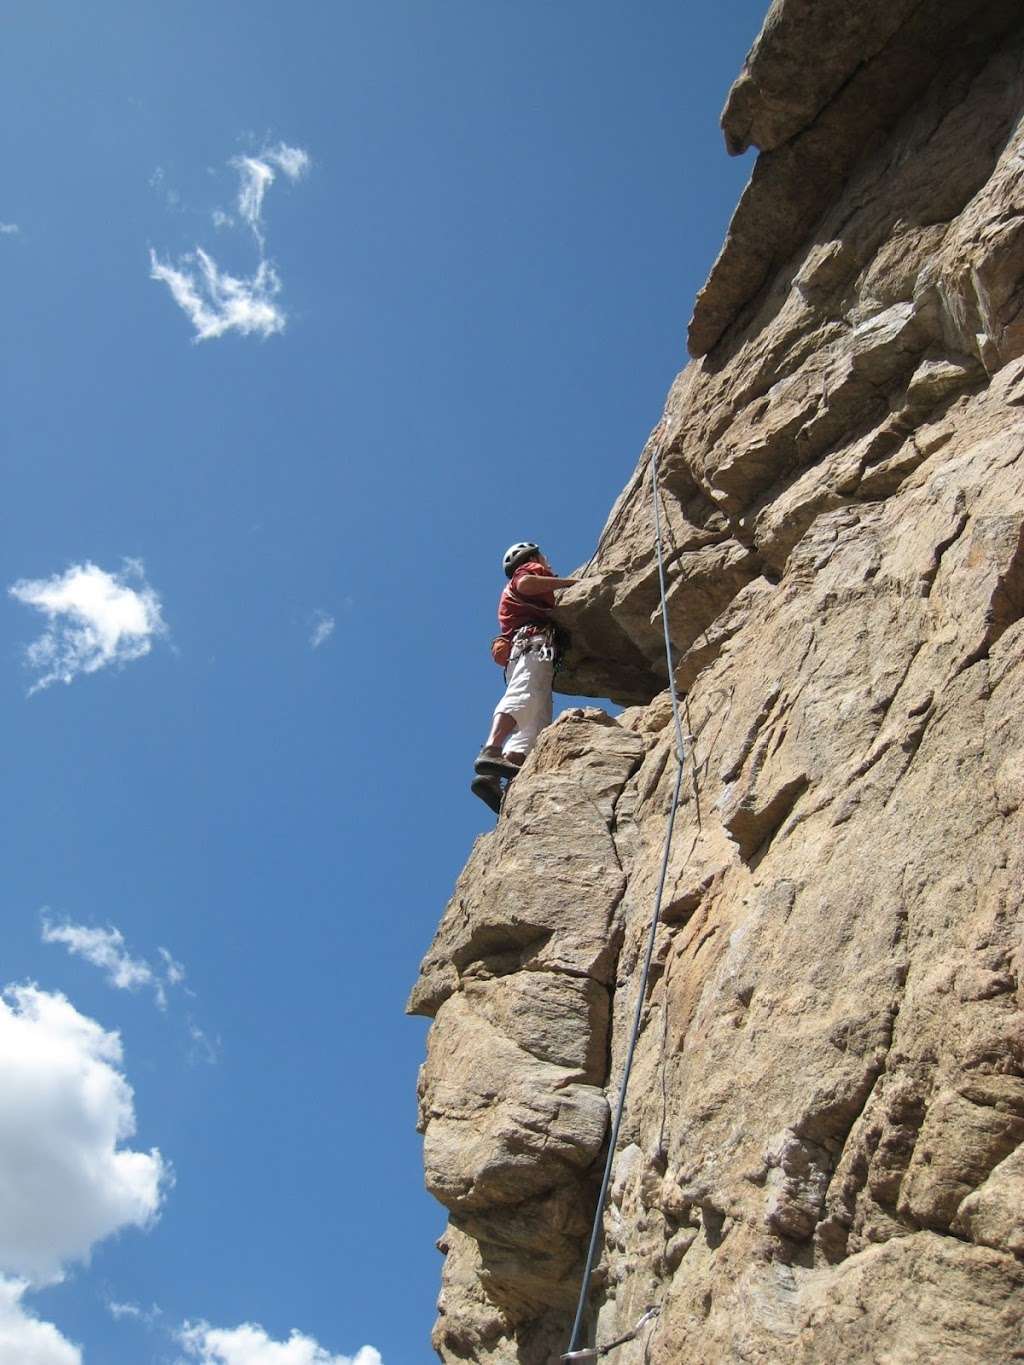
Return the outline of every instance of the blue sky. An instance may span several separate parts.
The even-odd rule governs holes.
[[[1,374],[5,478],[0,672],[9,732],[3,1029],[9,1123],[0,1127],[0,1188],[37,1191],[0,1248],[0,1330],[34,1334],[40,1365],[249,1364],[298,1331],[297,1361],[396,1365],[429,1362],[443,1212],[423,1193],[414,1094],[426,1026],[401,1013],[414,974],[473,839],[491,820],[467,786],[500,681],[487,653],[506,544],[537,538],[562,572],[584,561],[684,358],[684,326],[750,166],[723,152],[717,115],[763,15],[763,0],[713,7],[491,0],[72,4],[13,0],[4,23],[0,264],[6,300]]]

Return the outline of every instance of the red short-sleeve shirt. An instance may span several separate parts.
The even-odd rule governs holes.
[[[503,636],[510,637],[521,627],[528,624],[544,624],[548,619],[549,613],[555,604],[553,592],[531,597],[518,593],[518,585],[525,575],[554,577],[553,572],[538,562],[528,562],[518,567],[499,598],[498,617],[500,631]]]

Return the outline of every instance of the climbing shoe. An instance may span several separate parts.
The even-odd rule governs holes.
[[[518,772],[521,765],[511,762],[503,757],[498,751],[485,746],[477,757],[474,763],[474,769],[478,775],[513,778]]]
[[[478,774],[471,783],[471,791],[488,805],[493,812],[500,813],[503,794],[500,778]]]

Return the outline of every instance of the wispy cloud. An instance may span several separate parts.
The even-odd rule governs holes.
[[[128,950],[124,936],[114,925],[103,928],[76,924],[68,920],[56,924],[43,912],[41,936],[44,943],[64,945],[70,953],[101,969],[111,987],[135,992],[143,988],[152,989],[158,1008],[165,1009],[167,1005],[167,988],[181,985],[185,979],[185,968],[164,948],[158,949],[164,967],[156,967],[143,958],[133,956]]]
[[[66,918],[56,923],[45,909],[41,915],[41,938],[44,943],[61,945],[72,955],[102,970],[108,986],[130,992],[151,991],[156,1005],[162,1011],[167,1009],[171,993],[178,990],[194,1000],[195,992],[186,985],[186,968],[164,945],[157,948],[157,962],[136,955],[129,950],[124,934],[115,926],[100,927],[77,924]],[[188,1056],[190,1062],[218,1063],[220,1052],[220,1038],[211,1038],[196,1021],[191,1012],[186,1012],[185,1025],[189,1039]]]
[[[190,1014],[187,1019],[187,1026],[191,1045],[188,1056],[190,1062],[201,1062],[211,1065],[217,1064],[220,1056],[221,1041],[219,1037],[214,1041],[195,1021]]]
[[[199,246],[195,251],[180,258],[177,266],[161,261],[151,248],[151,278],[166,283],[174,299],[190,319],[196,331],[195,341],[213,339],[233,330],[245,335],[256,334],[266,337],[282,331],[287,317],[274,300],[282,286],[273,264],[263,259],[252,277],[244,278],[235,277],[221,270],[213,258]]]
[[[9,236],[20,234],[20,225],[13,223],[0,222],[0,235]]]
[[[163,961],[166,978],[170,985],[175,986],[183,983],[186,975],[184,965],[175,960],[166,948],[160,946],[157,950]]]
[[[238,199],[238,212],[253,231],[262,250],[265,244],[262,228],[262,205],[266,191],[273,182],[274,174],[270,165],[258,158],[248,157],[235,158],[232,163],[239,172],[241,181]]]
[[[382,1365],[382,1357],[374,1347],[367,1345],[360,1348],[354,1356],[332,1354],[314,1339],[293,1329],[287,1341],[275,1341],[257,1324],[247,1323],[232,1329],[217,1329],[204,1322],[196,1324],[186,1323],[178,1338],[191,1359],[202,1365]]]
[[[111,574],[92,563],[76,564],[49,579],[19,580],[8,591],[13,598],[42,612],[49,622],[43,634],[25,649],[26,665],[40,673],[28,695],[59,682],[70,684],[77,675],[140,659],[151,651],[153,640],[167,633],[159,598],[146,581],[142,563],[126,559],[121,574]]]
[[[106,1307],[111,1316],[118,1321],[125,1319],[141,1319],[144,1311],[137,1305],[126,1302],[119,1302],[111,1299],[107,1301]]]
[[[251,276],[235,276],[220,268],[211,255],[200,246],[175,261],[163,260],[150,249],[151,278],[168,286],[172,297],[194,325],[196,342],[213,339],[234,330],[243,335],[272,336],[285,328],[286,315],[276,300],[281,290],[281,281],[273,262],[267,257],[263,215],[264,199],[278,171],[294,182],[304,176],[312,163],[307,151],[281,142],[254,155],[236,156],[229,164],[240,174],[236,213],[252,232],[260,252],[257,267]],[[218,207],[211,216],[216,229],[234,227],[235,219]]]
[[[179,212],[181,208],[181,195],[178,190],[167,185],[165,172],[163,167],[157,166],[148,182],[151,188],[162,197],[168,209]]]
[[[132,957],[127,951],[123,934],[115,928],[94,928],[67,922],[55,925],[44,914],[41,934],[44,944],[63,944],[71,955],[80,957],[105,972],[108,983],[117,989],[123,989],[134,992],[145,986],[154,988],[160,1008],[166,1008],[166,995],[150,964],[141,959]]]
[[[325,643],[335,631],[336,625],[335,618],[325,611],[319,609],[314,613],[312,629],[309,640],[310,645],[313,649],[317,649]]]
[[[265,246],[262,222],[262,208],[265,195],[275,178],[274,170],[275,166],[293,181],[300,179],[309,169],[311,162],[308,153],[302,149],[279,143],[275,148],[265,148],[259,155],[234,158],[231,164],[240,174],[240,185],[237,204],[238,212],[254,233],[262,252]]]
[[[130,1320],[139,1322],[150,1327],[154,1326],[162,1316],[162,1309],[154,1303],[149,1309],[144,1309],[140,1305],[129,1302],[122,1302],[109,1298],[105,1301],[107,1310],[116,1321]]]
[[[267,159],[274,164],[291,180],[297,180],[307,173],[311,165],[311,158],[305,150],[289,146],[281,142],[274,148],[267,150],[264,154]]]

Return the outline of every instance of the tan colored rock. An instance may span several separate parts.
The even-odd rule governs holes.
[[[770,146],[698,314],[722,330],[712,354],[683,371],[668,396],[660,491],[668,554],[670,621],[688,764],[587,1322],[618,1365],[736,1362],[1005,1362],[1024,1359],[1024,993],[1024,328],[1024,24],[1016,6],[953,4],[908,67],[907,44],[936,5],[860,7],[780,0],[726,110],[729,135]],[[563,1351],[635,1001],[676,769],[652,537],[648,446],[604,530],[592,580],[568,592],[561,611],[574,636],[563,687],[631,703],[616,721],[596,710],[571,711],[542,736],[493,832],[478,840],[427,956],[409,1005],[434,1019],[420,1090],[428,1185],[451,1212],[435,1346],[443,1360],[547,1365]],[[779,195],[812,153],[826,169],[806,179],[807,198],[757,217],[758,195]],[[842,121],[857,102],[896,78],[857,146]],[[825,34],[831,44],[805,85],[791,80]],[[755,221],[770,238],[765,255],[743,235]]]
[[[607,1059],[609,1004],[623,884],[613,833],[618,796],[644,754],[645,742],[598,711],[569,712],[542,737],[506,804],[497,832],[480,840],[446,913],[409,1004],[411,1009],[435,1017],[419,1090],[427,1187],[453,1214],[460,1237],[450,1242],[443,1317],[434,1338],[464,1352],[468,1343],[501,1342],[520,1328],[546,1342],[545,1311],[550,1310],[561,1331],[576,1290],[574,1276],[589,1227],[585,1210],[592,1197],[593,1168],[606,1132],[608,1106],[603,1090]]]
[[[800,1363],[847,1360],[885,1361],[889,1365],[915,1365],[925,1361],[939,1365],[959,1365],[967,1361],[1007,1363],[1022,1358],[1024,1268],[1012,1258],[974,1248],[965,1248],[927,1232],[872,1248],[852,1258],[834,1275],[807,1294],[808,1321],[799,1333],[791,1359]]]
[[[804,240],[827,202],[836,196],[856,159],[917,99],[938,68],[947,62],[949,74],[983,56],[1020,17],[1015,6],[1002,0],[897,0],[875,0],[852,7],[839,0],[775,0],[761,35],[722,115],[728,150],[736,153],[755,143],[763,149],[732,220],[725,244],[695,305],[688,335],[690,353],[697,357],[708,354]],[[936,186],[932,198],[941,199],[943,186]]]
[[[1024,1148],[1017,1147],[1001,1162],[994,1167],[988,1177],[962,1201],[952,1225],[954,1231],[968,1235],[973,1242],[1005,1251],[1024,1260]]]

